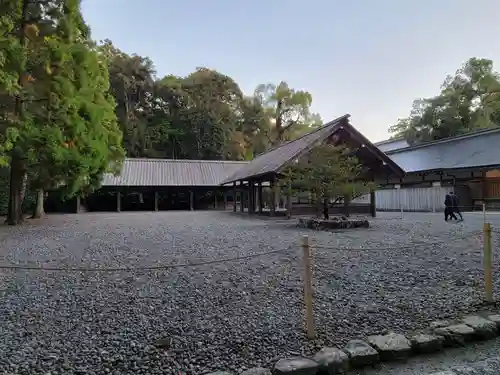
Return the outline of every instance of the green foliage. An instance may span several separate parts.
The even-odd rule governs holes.
[[[364,169],[356,157],[352,156],[350,150],[342,146],[336,146],[328,144],[324,144],[315,147],[306,155],[290,165],[288,169],[284,172],[284,180],[291,180],[292,189],[300,191],[309,191],[318,199],[336,199],[340,197],[350,200],[369,191],[372,186],[372,182],[363,182]]]
[[[495,127],[500,125],[500,76],[493,68],[493,61],[486,59],[471,58],[453,75],[447,77],[442,86],[440,94],[435,97],[415,100],[409,117],[398,121],[395,125],[391,126],[388,130],[396,137],[403,137],[411,144],[440,139],[460,135],[476,130]]]
[[[125,155],[122,143],[122,134],[116,119],[114,98],[109,92],[110,81],[106,61],[89,38],[89,31],[83,20],[80,10],[80,0],[10,0],[2,3],[2,9],[10,9],[0,20],[0,78],[0,125],[0,166],[10,163],[13,176],[10,182],[15,188],[11,199],[16,201],[13,215],[19,219],[20,201],[26,174],[30,185],[34,189],[47,189],[62,188],[67,196],[98,186],[104,172],[118,168]],[[14,224],[20,219],[8,220]]]
[[[124,145],[130,157],[147,157],[246,160],[267,150],[272,144],[294,138],[322,122],[319,116],[310,113],[311,95],[304,91],[295,91],[283,82],[278,85],[260,85],[253,96],[245,97],[235,81],[222,73],[206,68],[198,68],[186,77],[166,76],[160,79],[156,77],[152,61],[148,58],[126,54],[113,46],[108,39],[98,47],[108,63],[111,88],[117,103],[116,113],[124,136]],[[276,118],[284,126],[277,131]]]

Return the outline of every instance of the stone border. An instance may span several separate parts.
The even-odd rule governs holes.
[[[240,375],[322,375],[341,374],[364,367],[377,365],[380,361],[405,361],[409,356],[430,353],[439,352],[446,348],[460,347],[471,341],[477,341],[493,339],[500,334],[500,313],[489,313],[482,315],[469,315],[455,322],[445,321],[437,321],[430,323],[428,330],[418,333],[407,335],[391,332],[381,335],[368,336],[365,340],[350,340],[343,349],[324,347],[313,358],[298,357],[289,357],[278,360],[272,369],[258,368],[253,368],[240,373]],[[206,375],[234,375],[232,372],[218,371]]]
[[[331,219],[327,220],[316,218],[299,218],[297,222],[297,227],[302,228],[329,231],[327,230],[348,229],[365,228],[369,228],[369,221],[365,219],[352,219],[344,217],[335,217],[335,216]]]

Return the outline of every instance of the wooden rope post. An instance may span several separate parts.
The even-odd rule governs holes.
[[[312,280],[311,255],[310,253],[309,236],[303,236],[302,241],[303,258],[304,270],[304,299],[306,315],[306,331],[308,339],[315,339],[315,334],[313,313]]]
[[[492,271],[492,257],[491,234],[491,227],[490,223],[484,223],[484,262],[483,260],[484,268],[484,273],[485,295],[485,301],[490,303],[493,302],[493,294]]]

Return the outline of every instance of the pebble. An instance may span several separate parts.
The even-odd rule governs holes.
[[[184,374],[191,375],[222,371],[237,373],[256,367],[271,368],[278,359],[296,355],[312,357],[322,347],[343,347],[352,338],[378,334],[389,329],[402,332],[427,328],[431,321],[471,314],[482,297],[480,291],[473,293],[474,281],[482,278],[481,251],[474,234],[477,229],[467,220],[456,227],[427,218],[422,221],[377,219],[366,229],[326,232],[297,229],[294,221],[249,220],[230,213],[193,211],[189,212],[137,212],[55,215],[36,223],[29,222],[21,227],[0,227],[0,259],[4,263],[69,267],[130,267],[200,262],[283,249],[287,251],[249,259],[194,267],[149,271],[99,272],[66,272],[3,270],[0,274],[0,372],[38,375],[53,374],[98,373],[143,375]],[[317,340],[306,341],[303,329],[302,253],[298,245],[302,234],[308,234],[318,247],[313,249],[314,305]],[[164,338],[166,346],[155,346]],[[425,246],[406,246],[417,243]]]

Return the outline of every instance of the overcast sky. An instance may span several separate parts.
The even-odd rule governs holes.
[[[83,0],[84,15],[92,30],[94,39],[111,39],[116,46],[128,53],[134,53],[152,58],[159,76],[168,74],[185,75],[200,66],[216,69],[234,78],[245,93],[250,94],[259,83],[286,81],[294,88],[307,90],[313,95],[313,110],[320,113],[325,121],[347,113],[352,115],[352,124],[374,141],[387,139],[387,127],[408,114],[414,98],[436,95],[446,75],[454,72],[469,56],[484,57],[500,62],[499,23],[500,1],[492,0],[350,0],[265,0],[240,1],[236,0]]]

